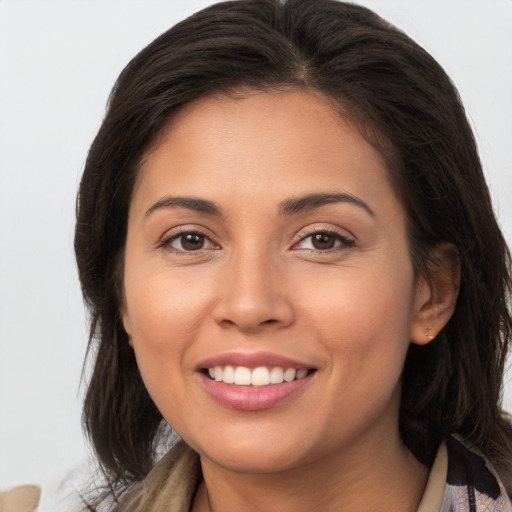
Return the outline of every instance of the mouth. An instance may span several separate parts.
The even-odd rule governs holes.
[[[273,353],[266,352],[252,353],[244,353],[235,351],[218,355],[201,362],[196,369],[199,380],[207,394],[222,406],[243,411],[249,411],[268,410],[281,404],[288,403],[303,395],[312,386],[319,369],[305,362],[295,360]]]
[[[317,370],[313,368],[301,368],[274,366],[260,366],[252,369],[244,366],[225,365],[225,366],[217,365],[201,369],[202,373],[211,380],[235,386],[241,386],[264,387],[288,383],[306,378]]]

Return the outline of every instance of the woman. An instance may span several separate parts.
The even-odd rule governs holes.
[[[438,64],[409,38],[365,8],[328,0],[242,0],[213,5],[170,29],[137,55],[121,74],[111,96],[106,116],[90,151],[79,192],[75,246],[83,292],[91,311],[91,344],[95,360],[84,408],[84,422],[107,480],[105,502],[115,510],[404,510],[511,510],[512,428],[498,404],[512,324],[509,308],[510,262],[508,250],[495,220],[474,140],[454,87]],[[170,449],[173,437],[167,424],[182,438]]]

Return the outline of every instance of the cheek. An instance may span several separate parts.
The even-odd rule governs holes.
[[[317,324],[335,332],[339,330],[327,326],[339,323],[339,329],[349,328],[354,330],[354,337],[359,338],[358,334],[373,332],[391,333],[391,331],[406,332],[410,321],[414,294],[414,278],[411,264],[408,259],[403,258],[403,263],[392,264],[386,260],[373,259],[362,267],[333,268],[327,273],[324,268],[316,272],[304,272],[300,279],[301,296],[298,302],[303,306],[302,314],[318,318]]]
[[[127,306],[126,315],[134,339],[143,341],[157,351],[165,350],[169,343],[186,343],[187,333],[193,334],[197,327],[205,296],[201,278],[197,276],[192,280],[186,273],[182,277],[179,272],[157,267],[144,272],[127,272],[125,276],[125,286]],[[136,269],[141,267],[133,265]]]
[[[387,380],[387,385],[394,385],[399,377],[409,344],[410,322],[412,309],[413,287],[413,273],[409,260],[404,260],[403,265],[393,265],[375,262],[364,269],[347,268],[323,277],[309,274],[308,282],[303,281],[304,289],[313,290],[303,294],[301,303],[305,304],[303,315],[306,319],[306,325],[316,332],[310,333],[322,341],[323,349],[331,360],[332,372],[339,375],[339,379],[364,386],[381,385]]]
[[[201,284],[198,280],[189,281],[177,278],[168,269],[166,270],[126,274],[125,279],[126,302],[125,325],[128,324],[133,340],[138,367],[148,391],[158,406],[172,399],[179,399],[179,393],[168,394],[170,389],[179,389],[182,384],[180,376],[185,367],[185,360],[188,348],[192,345],[200,327],[205,298]]]

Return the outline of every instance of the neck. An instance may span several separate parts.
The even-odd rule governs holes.
[[[427,480],[428,470],[404,447],[396,431],[396,435],[382,439],[374,439],[370,445],[367,438],[364,443],[354,442],[349,448],[297,468],[268,474],[251,474],[230,471],[205,458],[201,458],[204,480],[196,496],[193,512],[233,512],[241,510],[252,512],[264,510],[278,510],[282,512],[339,511],[389,512],[393,511],[415,512],[419,503]]]

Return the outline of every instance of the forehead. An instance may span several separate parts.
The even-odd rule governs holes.
[[[301,195],[312,192],[347,191],[356,195],[394,195],[388,179],[388,173],[382,156],[339,111],[333,101],[316,91],[295,89],[271,92],[248,91],[232,96],[218,95],[201,98],[184,107],[168,124],[142,164],[134,199],[143,196],[148,201],[169,193],[199,196],[207,198],[213,195],[232,201],[237,197],[250,203],[262,192],[268,197],[275,194],[277,202],[286,196]]]

